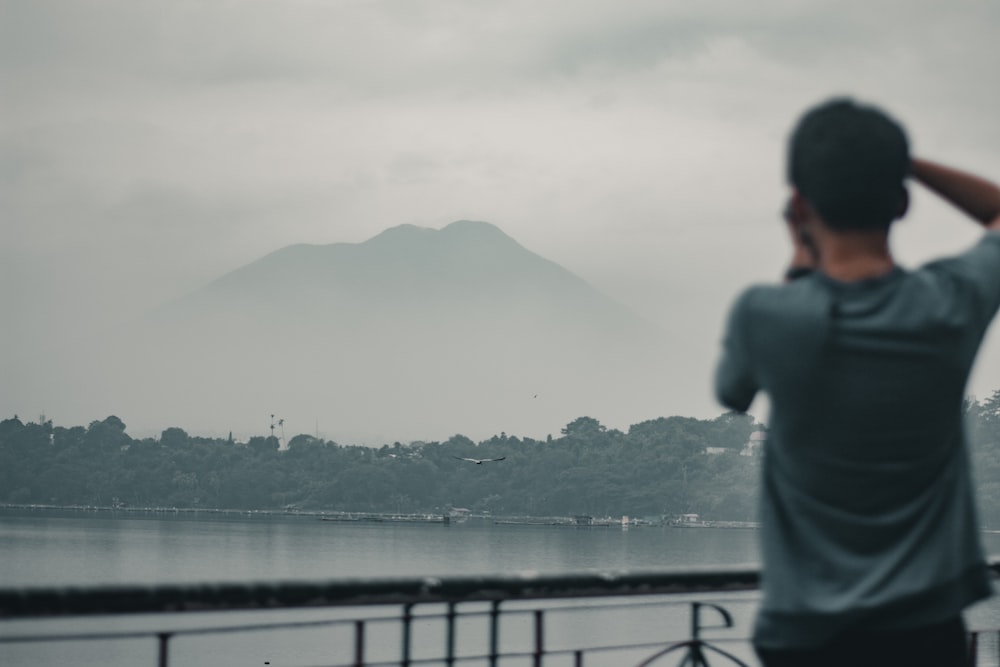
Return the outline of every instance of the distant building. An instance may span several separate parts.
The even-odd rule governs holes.
[[[766,440],[766,431],[754,431],[750,436],[748,441],[740,453],[743,456],[759,456]]]

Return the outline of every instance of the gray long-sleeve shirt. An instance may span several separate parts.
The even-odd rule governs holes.
[[[961,412],[968,375],[985,332],[1000,303],[1000,233],[991,232],[966,253],[909,271],[898,268],[874,280],[840,284],[818,272],[785,285],[751,287],[738,298],[731,311],[716,377],[716,393],[724,406],[745,411],[759,390],[770,395],[771,412],[764,456],[761,506],[762,598],[754,642],[769,649],[818,647],[851,626],[875,630],[911,628],[947,619],[990,592],[980,541]]]

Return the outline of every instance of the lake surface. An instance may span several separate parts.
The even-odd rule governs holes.
[[[0,510],[0,587],[124,584],[163,584],[232,581],[323,580],[338,578],[511,574],[528,570],[548,574],[570,572],[745,564],[757,562],[756,530],[700,529],[496,525],[482,520],[460,524],[346,523],[291,516],[148,515],[131,513],[31,512]],[[171,665],[331,664],[325,650],[330,638],[241,639],[240,648],[191,642],[172,651]],[[108,644],[92,642],[46,647],[0,644],[0,665],[155,665],[151,641]],[[130,617],[111,619],[88,619],[0,623],[0,634],[47,631],[118,630],[143,626],[155,619]],[[990,601],[970,611],[969,622],[972,627],[1000,627],[1000,605]],[[739,636],[748,636],[755,604],[751,595],[733,609]],[[687,613],[682,608],[670,623],[679,638],[687,635]],[[285,612],[281,620],[330,617],[330,611]],[[186,615],[181,624],[200,623],[234,615]],[[988,552],[1000,554],[1000,534],[983,534]],[[604,621],[622,624],[621,633],[633,631],[643,618]],[[744,647],[738,653],[752,664],[752,654]],[[273,612],[258,612],[253,618],[275,617]]]
[[[269,516],[222,518],[215,516],[160,515],[57,512],[34,514],[0,513],[0,586],[160,583],[442,575],[497,574],[526,570],[550,573],[598,569],[627,569],[756,562],[756,532],[751,530],[591,527],[516,525],[497,525],[487,521],[471,521],[461,524],[326,522],[313,517]]]

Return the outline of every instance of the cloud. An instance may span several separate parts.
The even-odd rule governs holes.
[[[205,2],[186,0],[170,3],[95,2],[84,5],[42,1],[35,3],[6,3],[3,59],[7,73],[44,72],[47,78],[24,87],[56,85],[80,91],[92,86],[113,86],[116,79],[138,85],[217,86],[297,82],[358,94],[415,95],[423,91],[482,92],[563,81],[618,76],[621,72],[651,70],[668,61],[686,62],[718,40],[743,39],[766,54],[814,61],[829,52],[829,44],[863,45],[872,26],[831,3],[805,11],[788,2],[759,2],[750,7],[732,3],[627,2],[621,3],[582,0],[540,3],[521,0],[497,4],[446,2]]]

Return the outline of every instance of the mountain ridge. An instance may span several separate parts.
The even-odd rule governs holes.
[[[183,307],[184,301],[208,301],[207,308],[221,308],[217,298],[248,300],[264,294],[266,298],[299,301],[312,298],[317,305],[345,306],[338,296],[351,300],[350,290],[364,298],[386,298],[391,296],[435,302],[435,295],[449,298],[462,297],[466,300],[507,296],[503,300],[509,307],[512,295],[524,301],[541,283],[557,290],[570,307],[584,299],[593,302],[586,306],[606,311],[605,317],[632,321],[633,326],[645,328],[652,334],[659,328],[597,289],[571,271],[527,249],[496,226],[485,222],[460,220],[437,230],[408,224],[392,227],[360,243],[302,244],[288,245],[215,279],[202,288],[169,304],[172,308]]]
[[[286,246],[234,270],[164,307],[110,344],[97,368],[117,388],[107,400],[114,410],[215,431],[237,428],[263,414],[280,414],[289,421],[330,423],[333,439],[432,439],[460,432],[472,436],[503,431],[528,435],[551,433],[578,416],[589,415],[619,423],[659,416],[657,388],[665,370],[664,332],[563,267],[527,249],[490,222],[457,221],[437,230],[409,225],[394,226],[362,242]]]

